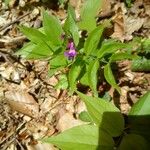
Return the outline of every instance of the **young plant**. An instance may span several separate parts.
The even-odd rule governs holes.
[[[111,68],[111,64],[112,62],[124,59],[133,59],[137,57],[125,52],[118,51],[126,48],[126,44],[113,40],[103,40],[103,32],[108,25],[108,21],[100,25],[96,26],[96,21],[95,17],[99,9],[101,2],[100,0],[87,0],[81,10],[81,20],[77,23],[74,9],[70,6],[68,6],[68,15],[63,26],[58,19],[58,18],[48,14],[47,12],[43,12],[43,27],[39,29],[30,28],[23,26],[19,29],[27,36],[30,41],[23,48],[16,53],[27,59],[45,59],[49,61],[49,67],[50,65],[49,73],[49,77],[59,72],[61,80],[55,87],[64,88],[68,87],[71,93],[72,93],[76,90],[76,86],[79,82],[84,85],[89,86],[93,92],[94,96],[98,97],[97,85],[98,81],[98,73],[100,68],[103,69],[104,67],[104,75],[107,82],[111,85],[120,93],[120,89],[115,80]],[[79,30],[86,30],[87,32],[86,36],[79,35]]]
[[[135,38],[134,41],[136,44],[137,42],[139,46],[138,47],[136,50],[136,52],[138,55],[139,57],[140,55],[139,59],[133,60],[132,63],[131,67],[132,71],[136,71],[143,72],[143,71],[145,72],[149,72],[150,70],[150,56],[149,58],[150,54],[149,56],[150,52],[150,39],[147,38],[143,39],[139,38]]]
[[[111,103],[103,99],[91,97],[85,95],[79,92],[77,92],[81,99],[85,102],[87,109],[87,115],[82,116],[82,120],[90,120],[87,124],[82,125],[71,128],[56,136],[43,139],[42,141],[45,142],[51,143],[55,145],[62,150],[71,150],[69,149],[76,150],[111,150],[115,149],[120,150],[128,150],[132,149],[141,150],[149,150],[150,144],[150,106],[149,108],[150,103],[149,98],[150,100],[150,92],[148,92],[142,97],[141,97],[137,103],[133,105],[128,115],[128,122],[125,124],[124,118],[120,111]]]

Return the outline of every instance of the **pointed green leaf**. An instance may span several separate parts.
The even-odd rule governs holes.
[[[83,68],[81,73],[82,75],[80,79],[80,83],[86,86],[89,86],[88,73],[89,64],[87,63],[86,62],[84,68]]]
[[[86,0],[81,10],[80,16],[81,20],[79,23],[79,27],[84,30],[88,30],[86,31],[90,32],[94,29],[96,28],[96,20],[95,18],[98,12],[101,7],[102,0]]]
[[[46,36],[47,35],[45,35],[37,29],[33,28],[25,27],[26,26],[23,26],[19,27],[20,31],[24,33],[27,37],[30,41],[31,39],[31,42],[38,44],[40,43],[48,40]]]
[[[35,44],[31,42],[26,43],[28,44],[23,44],[25,45],[14,54],[19,55],[21,55],[22,58],[27,58],[29,54],[30,56],[30,52],[31,53],[34,48],[35,50],[36,44]]]
[[[95,150],[99,149],[106,150],[113,150],[114,143],[112,137],[106,132],[105,132],[97,127],[93,125],[82,125],[80,126],[74,127],[65,131],[62,133],[54,137],[52,137],[45,139],[41,140],[44,142],[52,143],[53,144],[60,148],[62,150]]]
[[[78,45],[79,41],[79,35],[78,28],[74,19],[74,14],[73,16],[72,11],[71,7],[72,9],[71,5],[68,10],[68,15],[64,25],[64,29],[66,33],[68,36],[72,36],[73,39],[76,46]]]
[[[84,47],[84,52],[87,56],[91,54],[91,53],[95,53],[95,52],[97,49],[97,47],[99,43],[101,37],[104,29],[104,26],[102,25],[100,26],[99,26],[89,34],[89,35],[85,42]]]
[[[118,149],[119,150],[149,150],[147,141],[144,139],[145,138],[139,135],[133,134],[128,134],[124,136]]]
[[[50,60],[50,64],[51,68],[56,68],[62,66],[66,66],[67,65],[67,61],[65,56],[63,55],[65,54],[59,54],[57,55]],[[61,60],[61,61],[60,62],[60,60]]]
[[[77,92],[77,93],[84,102],[85,102],[88,112],[92,119],[95,124],[101,128],[105,130],[111,135],[114,136],[112,137],[118,136],[123,132],[124,126],[124,119],[121,113],[117,107],[116,107],[112,104],[111,103],[99,98],[91,97],[85,95],[79,92]]]
[[[78,78],[81,71],[84,63],[82,59],[79,57],[78,57],[71,67],[69,73],[68,77],[70,89],[72,93],[74,92],[76,88],[77,78]]]
[[[44,43],[40,43],[36,45],[34,49],[32,49],[32,52],[25,58],[30,59],[41,59],[50,57],[52,53],[51,49]]]
[[[111,40],[109,40],[105,42],[101,45],[103,46],[98,50],[97,56],[98,58],[102,58],[103,57],[107,54],[113,53],[120,49],[122,49],[126,47],[126,44],[118,42]]]
[[[98,97],[97,86],[97,77],[98,79],[97,74],[99,67],[99,62],[100,61],[96,60],[94,61],[89,65],[88,72],[88,79],[90,87],[91,88],[93,92],[95,97]]]
[[[104,76],[107,82],[120,93],[121,93],[120,88],[117,84],[113,75],[110,65],[110,64],[109,62],[106,66],[105,64],[104,71]]]
[[[131,133],[139,134],[145,137],[149,140],[150,143],[150,106],[149,108],[150,104],[150,92],[148,92],[143,96],[134,104],[129,113],[129,125],[131,128],[130,127]]]
[[[48,39],[55,45],[60,45],[63,41],[61,38],[61,36],[63,32],[61,25],[58,19],[55,17],[51,15],[47,15],[49,14],[45,11],[43,14],[43,25],[45,33],[46,34]]]
[[[136,59],[132,61],[131,68],[132,71],[145,72],[150,72],[150,59],[144,58],[138,58],[140,59]]]
[[[56,89],[67,89],[68,87],[68,83],[67,76],[64,74],[59,77],[59,81],[58,82],[55,86]]]
[[[46,58],[50,57],[52,53],[51,49],[46,45],[48,44],[42,43],[36,44],[38,45],[31,43],[33,42],[30,42],[27,44],[16,53],[17,55],[21,55],[23,58],[30,59],[39,59]]]
[[[132,60],[135,59],[140,58],[136,55],[132,55],[127,53],[115,53],[117,54],[113,54],[110,58],[110,62],[118,61],[128,59]]]
[[[148,92],[138,100],[137,103],[134,104],[129,113],[129,115],[137,115],[135,116],[140,115],[150,115],[150,92]]]
[[[80,82],[82,84],[86,86],[89,86],[88,73],[89,72],[85,72],[83,76],[81,77]]]

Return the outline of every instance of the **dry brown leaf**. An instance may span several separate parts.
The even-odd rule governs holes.
[[[125,40],[131,40],[133,38],[132,34],[136,31],[137,31],[142,27],[145,20],[145,18],[141,18],[137,15],[139,14],[134,15],[130,14],[126,14],[127,10],[125,6],[123,5],[125,4],[121,4],[120,6],[119,4],[117,9],[116,7],[116,15],[115,15],[113,20],[114,24],[114,34],[113,32],[112,37],[118,39],[123,42]],[[137,13],[139,13],[138,10]]]
[[[28,150],[59,150],[51,144],[45,143],[39,143],[35,145],[27,145]]]
[[[111,11],[111,0],[103,0],[102,3],[102,7],[100,15],[103,16],[107,16],[107,13],[108,15]]]
[[[132,33],[139,30],[142,26],[144,22],[144,18],[142,18],[131,16],[125,16],[125,20],[124,18],[125,22],[124,21],[125,28],[124,26],[125,30],[125,33],[126,37],[131,36],[132,39]]]
[[[17,91],[11,90],[13,91],[9,91],[5,93],[5,96],[8,103],[11,107],[14,110],[26,115],[34,118],[38,118],[39,112],[39,106],[38,104],[30,94],[26,92],[22,91]]]
[[[67,129],[71,128],[75,126],[83,124],[83,122],[74,118],[72,113],[66,112],[65,114],[61,116],[56,127],[60,132],[62,132]]]
[[[124,40],[124,29],[125,31],[124,27],[124,23],[123,12],[121,8],[122,7],[119,7],[116,12],[116,14],[113,20],[114,24],[114,33],[112,34],[112,38],[116,38],[122,41]]]

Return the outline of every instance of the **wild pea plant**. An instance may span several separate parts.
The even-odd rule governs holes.
[[[61,88],[69,88],[70,92],[72,93],[76,90],[76,86],[79,82],[84,85],[89,86],[93,92],[94,96],[98,97],[97,85],[98,79],[97,75],[100,69],[104,70],[104,75],[107,82],[112,86],[120,93],[120,89],[115,80],[111,68],[111,63],[119,60],[126,59],[132,59],[137,57],[122,51],[118,51],[121,49],[126,49],[127,45],[114,40],[108,39],[103,40],[103,32],[107,26],[108,22],[97,26],[95,17],[102,1],[98,0],[93,1],[89,0],[86,2],[81,10],[81,19],[77,23],[74,9],[70,6],[68,6],[68,15],[63,26],[60,22],[57,17],[50,15],[49,16],[47,12],[43,12],[43,27],[39,29],[30,28],[23,26],[19,28],[28,38],[30,40],[17,54],[27,59],[45,59],[49,61],[49,65],[50,67],[49,72],[49,76],[55,75],[58,71],[61,75],[60,82],[55,86]],[[87,32],[87,34],[83,36],[79,34],[79,31],[83,31],[83,30]]]
[[[150,92],[147,92],[144,96],[139,99],[137,103],[134,104],[125,120],[119,109],[109,102],[105,100],[100,98],[90,97],[79,92],[76,92],[85,103],[88,111],[83,113],[81,118],[88,123],[83,125],[82,125],[71,128],[56,136],[44,139],[41,141],[54,144],[62,150],[116,150],[114,149],[121,150],[149,150],[150,144],[150,106],[149,108],[150,102]]]
[[[102,25],[97,25],[96,18],[97,13],[101,5],[101,0],[87,0],[81,9],[80,20],[77,21],[74,9],[68,5],[68,15],[64,24],[61,24],[57,17],[50,15],[46,12],[43,12],[43,27],[39,29],[30,28],[23,26],[19,29],[27,36],[30,41],[21,49],[16,53],[27,59],[45,59],[49,61],[49,77],[58,73],[60,74],[60,80],[56,87],[61,88],[68,88],[72,95],[75,91],[86,104],[88,112],[84,112],[79,116],[84,120],[88,119],[90,123],[70,129],[57,136],[43,140],[54,144],[63,150],[76,149],[80,150],[111,149],[118,147],[122,150],[126,145],[125,143],[133,137],[135,140],[140,139],[145,149],[144,138],[134,133],[128,135],[124,130],[124,119],[118,108],[102,99],[98,97],[97,85],[99,76],[98,75],[99,71],[103,70],[106,81],[120,93],[120,89],[116,82],[112,72],[111,65],[114,62],[124,59],[135,59],[138,57],[122,50],[127,48],[127,44],[122,43],[115,40],[107,39],[103,39],[103,32],[108,25],[105,21]],[[93,97],[89,97],[77,91],[77,84],[80,83],[90,87],[93,93]],[[143,104],[142,104],[136,108],[143,109]],[[86,30],[86,34],[78,34]],[[115,137],[119,137],[119,139],[112,139]]]

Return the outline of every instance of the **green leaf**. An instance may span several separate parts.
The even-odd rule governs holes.
[[[110,65],[110,64],[109,62],[106,66],[105,64],[104,71],[104,76],[107,82],[120,93],[121,93],[120,87],[117,85],[112,72]]]
[[[132,133],[139,134],[147,138],[148,138],[148,139],[150,143],[150,106],[149,108],[150,104],[150,93],[149,91],[143,96],[134,104],[129,113],[128,120],[129,118],[129,126],[131,127],[130,132]]]
[[[122,49],[126,47],[126,44],[114,41],[115,40],[107,40],[109,41],[105,41],[102,45],[102,46],[99,50],[97,54],[97,56],[98,58],[102,58],[103,57],[107,54],[113,53],[120,49]]]
[[[36,44],[35,44],[31,42],[26,43],[28,44],[24,44],[24,46],[14,54],[19,55],[21,55],[22,58],[27,58],[28,56],[29,54],[30,56],[30,52],[31,53],[34,48],[35,50]]]
[[[40,43],[36,45],[31,42],[30,42],[27,44],[15,54],[20,55],[24,58],[29,59],[38,59],[47,58],[51,56],[52,52],[50,48],[44,43]]]
[[[97,127],[93,125],[82,125],[80,126],[74,127],[68,130],[67,130],[60,134],[54,137],[52,137],[45,139],[41,140],[44,142],[52,143],[53,144],[60,148],[62,150],[95,150],[99,149],[106,150],[113,150],[113,147],[114,143],[111,136],[102,130]]]
[[[46,34],[48,39],[55,45],[61,45],[63,41],[61,38],[61,36],[63,32],[61,25],[58,19],[55,17],[51,15],[47,15],[49,14],[45,11],[44,13],[43,11],[43,25],[45,33]]]
[[[26,35],[29,40],[31,40],[31,42],[38,45],[37,47],[40,48],[38,47],[42,47],[44,48],[45,46],[46,50],[44,51],[47,51],[48,47],[50,52],[51,50],[51,53],[59,48],[59,47],[54,46],[48,39],[45,34],[44,34],[38,30],[36,29],[23,26],[19,28],[21,29],[20,30]],[[28,51],[30,51],[29,49]]]
[[[146,54],[150,53],[150,39],[148,38],[149,39],[145,39],[142,43],[143,48],[144,52],[148,53]]]
[[[131,59],[131,60],[139,58],[137,55],[133,55],[126,53],[115,53],[117,54],[113,54],[110,58],[110,62],[120,61],[123,60],[127,59]]]
[[[137,72],[135,71],[142,72],[150,72],[150,59],[142,58],[137,59],[133,60],[131,66],[131,70]]]
[[[89,86],[88,76],[88,72],[85,72],[83,76],[81,77],[80,82],[82,84],[86,86]]]
[[[85,65],[82,70],[81,72],[81,76],[82,75],[80,79],[80,83],[86,86],[89,86],[88,73],[89,63],[85,63]]]
[[[101,7],[102,0],[86,0],[81,10],[80,15],[81,21],[79,23],[79,27],[84,30],[88,30],[86,31],[90,32],[94,29],[96,28],[96,20],[95,18],[98,13],[98,12]]]
[[[95,97],[98,97],[97,86],[97,77],[98,79],[97,74],[99,67],[99,62],[100,61],[96,60],[94,61],[89,65],[88,72],[88,79],[90,87],[91,88],[93,92]]]
[[[72,11],[72,7],[70,6],[68,9],[68,15],[64,25],[64,29],[66,33],[68,36],[72,36],[73,39],[76,46],[78,45],[79,41],[79,35],[78,28],[74,19],[74,16]]]
[[[135,116],[140,115],[150,115],[150,106],[149,108],[150,104],[150,92],[148,92],[138,100],[137,103],[134,104],[129,113],[129,115],[137,115]]]
[[[79,119],[85,122],[93,122],[90,116],[87,111],[82,111],[79,115]]]
[[[85,40],[84,48],[84,52],[87,56],[91,54],[92,53],[94,53],[97,49],[97,47],[99,43],[101,37],[104,29],[104,26],[102,25],[100,26],[99,26],[94,30],[90,33],[86,41]]]
[[[79,56],[74,63],[72,65],[70,69],[68,77],[69,82],[69,86],[72,94],[75,90],[76,88],[77,77],[78,78],[81,71],[83,67],[84,62],[83,61]]]
[[[60,67],[52,68],[49,67],[48,74],[49,77],[52,77],[55,73],[63,68],[63,66]]]
[[[149,150],[147,142],[144,138],[145,137],[139,136],[141,135],[132,134],[128,134],[124,136],[118,149],[119,150]]]
[[[62,66],[66,66],[67,65],[67,61],[64,55],[65,54],[59,54],[55,56],[50,60],[50,66],[53,68],[61,67]]]
[[[121,135],[122,131],[123,133],[124,125],[124,119],[119,109],[109,102],[108,102],[105,100],[99,98],[91,97],[85,95],[79,92],[77,92],[81,99],[82,100],[85,102],[88,112],[92,119],[95,124],[106,131],[111,135],[114,137]]]
[[[59,81],[58,82],[55,86],[56,89],[67,89],[68,87],[68,83],[67,76],[63,74],[63,76],[62,74],[59,78]]]
[[[19,27],[20,31],[24,33],[24,36],[25,34],[30,41],[31,39],[31,42],[38,44],[42,42],[42,43],[48,40],[46,36],[47,35],[45,35],[37,29],[33,28],[25,27],[26,26],[23,26]]]

